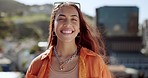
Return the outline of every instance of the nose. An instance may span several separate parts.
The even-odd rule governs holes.
[[[68,20],[65,20],[64,26],[71,26],[71,21],[67,19]]]

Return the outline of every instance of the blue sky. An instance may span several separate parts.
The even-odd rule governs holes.
[[[79,2],[81,5],[81,10],[85,13],[92,16],[95,16],[95,9],[103,6],[137,6],[139,9],[139,23],[143,23],[145,19],[148,19],[148,8],[147,10],[148,6],[148,0],[84,0],[86,1],[82,0],[15,0],[25,4],[30,5],[38,4],[39,5],[46,4],[48,3],[53,4],[54,2],[69,1]]]

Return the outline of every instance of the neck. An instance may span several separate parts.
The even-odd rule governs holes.
[[[73,55],[77,49],[77,45],[74,43],[76,42],[72,43],[57,43],[56,47],[56,51],[57,51],[60,57],[67,57]]]

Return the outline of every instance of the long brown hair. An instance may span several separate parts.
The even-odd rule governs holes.
[[[57,11],[61,8],[66,5],[75,7],[78,12],[80,21],[80,32],[79,35],[78,33],[79,37],[76,37],[75,41],[77,45],[79,45],[83,47],[85,47],[100,55],[104,58],[105,58],[105,48],[103,40],[102,40],[100,32],[96,29],[94,29],[90,26],[88,25],[84,19],[83,15],[80,9],[80,7],[79,9],[76,5],[72,4],[64,3],[59,4],[57,7],[56,6],[53,10],[50,18],[49,33],[49,42],[48,49],[50,45],[51,46],[55,46],[57,43],[57,36],[56,38],[54,31],[53,33],[54,26],[54,22]]]

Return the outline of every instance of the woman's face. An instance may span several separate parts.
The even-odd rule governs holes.
[[[57,39],[64,42],[68,42],[75,41],[75,38],[80,31],[80,24],[79,15],[76,9],[72,6],[63,6],[56,14],[54,24],[54,31],[57,37]]]

